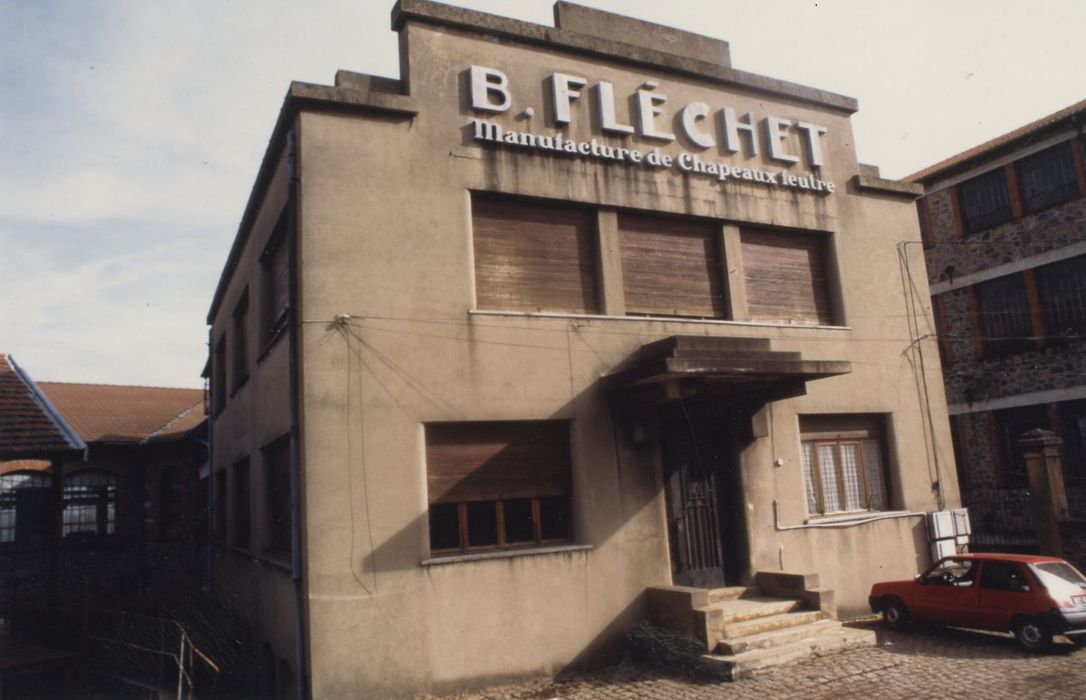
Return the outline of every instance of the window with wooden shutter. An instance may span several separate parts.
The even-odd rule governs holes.
[[[631,315],[672,316],[702,318],[725,318],[727,313],[723,278],[719,226],[707,222],[623,213],[618,216],[618,223],[626,312]]]
[[[475,196],[472,200],[473,237],[477,305],[478,309],[580,313],[598,313],[600,308],[596,277],[597,259],[595,212],[591,209],[558,204]]]
[[[775,231],[745,228],[741,233],[741,246],[750,320],[817,325],[829,325],[834,323],[825,255],[826,237],[817,234]]]
[[[426,425],[426,451],[431,549],[435,553],[451,553],[471,550],[535,545],[569,540],[572,536],[569,503],[571,472],[568,422],[562,421],[502,421],[487,422],[438,423]]]
[[[887,484],[883,416],[862,414],[801,415],[802,463],[805,481],[808,510],[811,515],[866,510],[886,510],[889,506],[889,494]]]

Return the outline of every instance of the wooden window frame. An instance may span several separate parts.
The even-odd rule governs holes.
[[[891,508],[893,502],[884,416],[877,414],[845,414],[838,416],[831,414],[815,416],[802,416],[801,421],[807,420],[831,422],[838,419],[853,425],[840,429],[829,427],[801,429],[801,455],[810,445],[811,461],[811,475],[816,504],[816,509],[808,515],[814,518],[864,512],[882,512]],[[859,509],[848,509],[848,498],[843,469],[844,460],[842,447],[855,444],[858,460],[859,484],[864,507]],[[819,448],[828,446],[834,450],[836,471],[835,479],[840,510],[826,510],[823,469]],[[885,505],[872,505],[873,494],[864,442],[874,442],[879,458],[878,473],[883,481],[881,485],[885,500]],[[866,427],[855,427],[862,422]]]

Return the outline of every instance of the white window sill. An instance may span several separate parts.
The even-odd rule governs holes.
[[[555,546],[491,551],[436,557],[421,561],[421,566],[431,566],[460,563],[550,554],[568,553],[582,551],[588,551],[593,549],[593,545],[559,545]]]
[[[666,316],[655,316],[584,314],[553,312],[534,312],[487,310],[473,310],[468,310],[469,316],[487,316],[566,319],[669,323],[698,324],[749,327],[764,327],[811,330],[851,330],[850,326],[832,325],[819,325],[792,323],[752,321],[742,321],[718,319],[704,319]]]
[[[865,511],[841,512],[825,516],[811,516],[804,523],[809,526],[848,524],[869,521],[923,515],[922,513],[916,513],[909,511]]]

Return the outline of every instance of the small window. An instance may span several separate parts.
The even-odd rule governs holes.
[[[235,391],[243,385],[249,376],[248,353],[248,322],[249,300],[248,288],[245,290],[233,313],[233,332],[231,340],[233,345],[232,360],[232,391]]]
[[[116,477],[108,472],[97,470],[84,470],[70,475],[64,479],[63,492],[63,508],[62,533],[64,537],[104,537],[115,533],[117,493]]]
[[[263,342],[269,344],[280,336],[287,325],[290,299],[290,257],[291,239],[289,221],[291,207],[287,206],[284,210],[271,237],[271,241],[262,257],[262,268],[263,288],[261,318]]]
[[[213,407],[213,412],[216,416],[225,408],[227,396],[226,381],[226,339],[225,335],[215,344],[212,361],[212,384],[211,388]]]
[[[976,579],[979,566],[975,560],[956,558],[941,560],[922,576],[925,583],[936,585],[959,587],[972,587]]]
[[[1019,184],[1021,189],[1023,203],[1026,213],[1033,213],[1070,199],[1079,194],[1072,153],[1072,142],[1068,141],[1024,158],[1017,163]]]
[[[750,320],[808,325],[829,325],[835,322],[832,306],[826,257],[827,237],[816,233],[743,229],[741,233],[741,246]]]
[[[1031,317],[1024,276],[1019,273],[979,284],[975,287],[981,333],[984,340],[985,356],[993,357],[1023,352],[1035,348]]]
[[[263,449],[263,453],[267,483],[267,520],[268,526],[267,553],[280,556],[289,556],[292,552],[292,531],[290,453],[290,436],[284,436]]]
[[[989,172],[959,184],[957,190],[965,232],[971,234],[1003,223],[1012,219],[1012,211],[1004,168],[998,168]]]
[[[0,544],[16,544],[43,547],[49,539],[53,499],[52,494],[52,480],[49,474],[37,472],[13,472],[0,475]]]
[[[249,549],[251,544],[251,527],[250,482],[249,459],[245,458],[233,464],[232,512],[233,520],[232,545],[243,549]]]
[[[1002,442],[1002,452],[1004,471],[1004,481],[1006,486],[1024,488],[1030,484],[1024,454],[1017,442],[1025,432],[1037,429],[1051,430],[1052,426],[1046,405],[1043,404],[995,411],[995,415]]]
[[[430,546],[435,555],[481,550],[522,547],[571,541],[572,533],[569,502],[571,464],[568,425],[565,421],[512,421],[504,422],[430,424],[426,427]]]
[[[1037,270],[1038,291],[1044,314],[1046,338],[1049,342],[1062,342],[1086,340],[1086,254],[1042,267]]]
[[[848,414],[844,415],[800,416],[802,460],[807,496],[808,512],[813,515],[866,510],[886,510],[889,506],[886,471],[883,419],[879,416]]]

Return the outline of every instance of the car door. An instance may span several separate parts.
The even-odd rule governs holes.
[[[980,579],[980,595],[976,617],[976,625],[992,629],[1006,630],[1011,628],[1011,620],[1015,614],[1035,612],[1035,583],[1026,573],[1020,563],[1009,561],[988,560],[983,563]]]
[[[914,619],[940,624],[955,625],[966,625],[975,615],[978,602],[978,587],[976,583],[976,575],[979,568],[975,560],[956,557],[951,557],[942,560],[922,575],[914,589],[914,599],[909,608]]]

